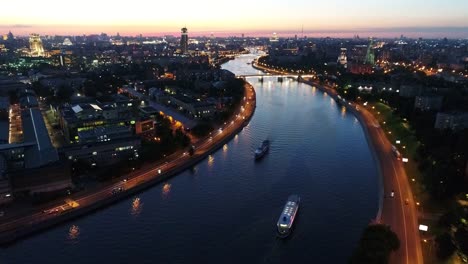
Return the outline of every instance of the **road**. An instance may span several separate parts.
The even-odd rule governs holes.
[[[419,235],[416,202],[414,201],[410,185],[402,162],[396,158],[392,150],[392,144],[387,138],[384,131],[381,127],[376,125],[378,122],[370,112],[365,107],[360,107],[361,115],[370,137],[373,142],[374,148],[379,159],[385,192],[384,195],[381,219],[377,219],[386,224],[390,225],[393,231],[396,232],[401,242],[400,249],[391,257],[391,263],[405,263],[409,264],[416,263],[423,263],[421,244],[421,240]],[[389,196],[392,189],[395,194],[393,198]]]
[[[62,198],[76,202],[77,208],[86,208],[107,199],[113,198],[119,192],[125,192],[142,184],[154,181],[159,178],[171,173],[174,170],[189,163],[194,159],[202,157],[216,149],[217,145],[225,141],[229,138],[240,128],[245,126],[247,121],[254,114],[256,100],[254,89],[250,85],[246,85],[244,93],[245,96],[235,115],[230,118],[223,126],[217,128],[209,136],[194,143],[195,149],[194,155],[190,156],[188,152],[180,151],[175,153],[156,163],[143,167],[143,168],[128,175],[122,179],[117,179],[112,182]],[[16,214],[13,213],[1,219],[0,226],[0,233],[5,234],[13,233],[24,228],[27,228],[59,217],[62,215],[75,210],[69,206],[62,200],[53,202],[45,206],[38,207],[27,211],[20,211]]]
[[[367,110],[365,106],[355,104],[351,102],[342,102],[350,110],[361,117],[361,123],[367,131],[367,135],[372,144],[378,159],[383,180],[383,184],[384,194],[381,212],[377,217],[376,221],[390,226],[393,231],[397,234],[400,240],[400,249],[391,255],[390,263],[401,264],[423,264],[423,258],[421,244],[421,239],[419,234],[416,203],[413,198],[411,187],[402,162],[396,158],[392,151],[392,144],[387,138],[384,131],[378,123],[374,116]],[[318,86],[338,100],[336,91],[330,87]],[[394,197],[389,196],[393,189],[395,194]]]

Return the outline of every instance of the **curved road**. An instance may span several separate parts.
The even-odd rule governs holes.
[[[391,226],[392,230],[396,232],[401,242],[400,248],[396,253],[392,255],[391,263],[405,263],[410,264],[417,263],[423,263],[421,244],[418,228],[417,211],[408,179],[402,162],[396,158],[392,151],[392,145],[385,135],[385,131],[378,125],[378,121],[374,117],[367,109],[360,107],[361,116],[364,121],[363,126],[365,126],[372,141],[380,163],[381,173],[382,173],[385,193],[383,203],[382,213],[380,221]],[[395,194],[393,198],[389,194],[393,190]]]
[[[408,179],[402,162],[396,159],[392,151],[392,145],[386,136],[384,131],[380,126],[374,116],[362,105],[358,106],[356,104],[343,102],[346,107],[360,117],[363,128],[367,131],[367,135],[378,159],[383,180],[384,196],[381,211],[375,221],[389,225],[393,231],[397,234],[400,240],[400,247],[398,251],[391,256],[390,263],[401,264],[423,264],[423,259],[421,241],[418,228],[417,210]],[[329,87],[322,86],[318,86],[336,99],[339,100],[336,90]],[[393,189],[395,194],[394,197],[389,196]],[[408,203],[404,202],[408,199]]]

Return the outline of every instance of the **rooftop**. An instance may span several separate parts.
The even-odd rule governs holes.
[[[56,150],[53,146],[49,137],[47,128],[43,119],[42,113],[37,109],[30,108],[22,112],[22,117],[24,136],[24,142],[35,142],[35,146],[31,148],[26,149],[25,154],[25,168],[32,168],[39,167],[58,160],[59,158]]]

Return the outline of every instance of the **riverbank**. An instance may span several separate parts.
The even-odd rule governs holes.
[[[251,119],[256,109],[256,98],[255,91],[251,85],[246,83],[244,87],[244,99],[238,109],[238,114],[232,116],[225,126],[219,128],[221,131],[212,137],[209,137],[196,143],[196,150],[193,156],[186,155],[183,151],[174,154],[162,161],[147,169],[142,169],[131,174],[125,182],[116,182],[91,191],[84,194],[68,197],[73,199],[79,203],[78,207],[54,214],[46,214],[45,211],[35,211],[12,220],[0,224],[0,244],[5,245],[9,245],[20,239],[53,227],[57,225],[96,211],[123,199],[149,188],[178,174],[193,166],[206,158],[212,153],[221,148],[245,127]],[[123,192],[113,193],[113,189],[123,187],[125,187]]]
[[[418,228],[418,222],[416,206],[405,170],[401,162],[396,160],[391,149],[392,145],[381,128],[378,122],[375,118],[367,109],[360,107],[356,104],[341,99],[335,90],[310,81],[300,80],[305,83],[315,87],[326,93],[353,114],[358,120],[363,128],[364,133],[377,162],[377,166],[380,176],[380,186],[379,209],[376,217],[375,222],[389,225],[398,236],[401,244],[400,249],[391,258],[391,263],[423,263],[421,243]],[[395,197],[390,197],[390,192],[395,193]]]
[[[380,182],[379,209],[373,222],[383,223],[389,225],[398,236],[401,243],[400,249],[391,257],[391,263],[423,263],[423,259],[421,245],[421,241],[418,229],[418,220],[416,206],[405,170],[401,162],[396,160],[391,149],[392,145],[381,128],[378,122],[371,113],[361,106],[361,108],[356,104],[343,100],[338,94],[336,90],[302,78],[298,78],[299,81],[310,85],[316,87],[333,98],[337,103],[342,105],[346,110],[351,112],[357,118],[361,125],[366,136],[366,139],[374,156],[380,177]],[[259,65],[254,61],[251,65],[256,69],[269,73],[283,74],[287,75],[292,73],[264,67]],[[389,196],[391,192],[395,193],[394,197]]]

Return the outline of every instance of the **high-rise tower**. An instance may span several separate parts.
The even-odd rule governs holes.
[[[339,64],[346,68],[347,66],[347,49],[345,48],[341,48],[341,51],[337,61]]]
[[[375,63],[375,56],[374,52],[372,48],[373,48],[373,40],[374,39],[370,38],[370,41],[368,46],[365,60],[365,64],[374,65]]]
[[[187,54],[188,52],[188,31],[186,27],[185,27],[181,29],[181,37],[180,46],[182,54]]]
[[[30,56],[33,57],[41,57],[45,56],[45,54],[41,38],[40,38],[39,34],[33,34],[35,33],[31,34],[30,35],[29,39],[30,49]]]

